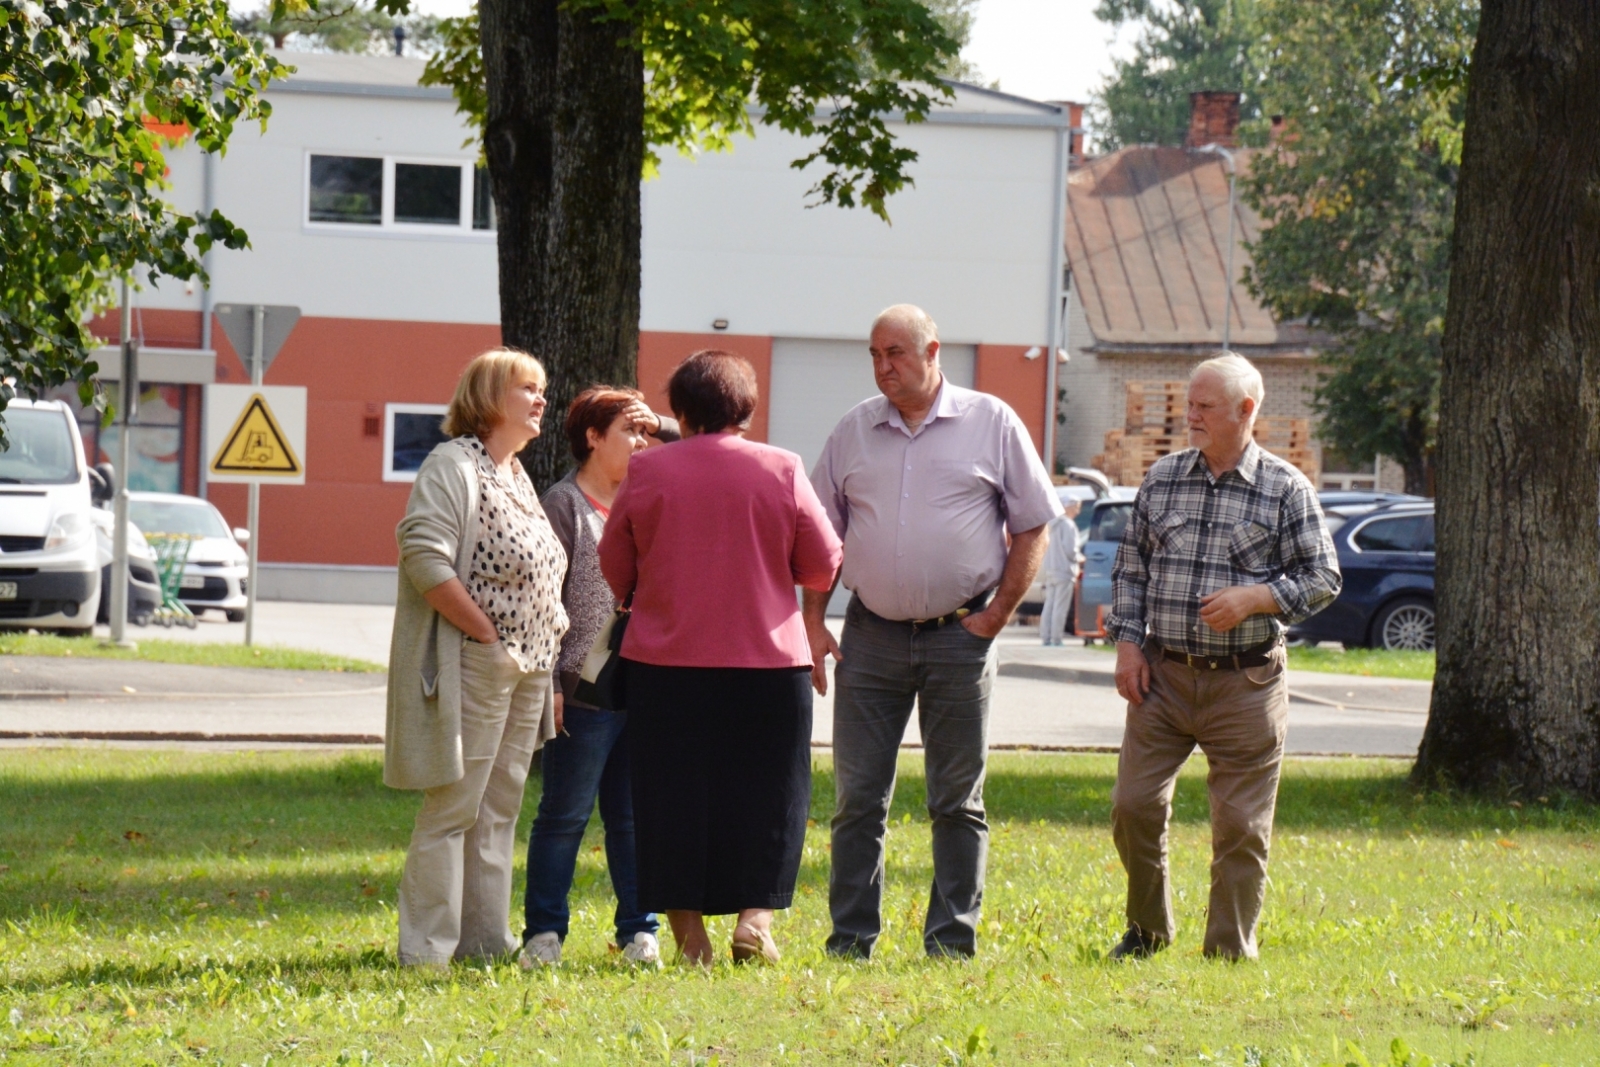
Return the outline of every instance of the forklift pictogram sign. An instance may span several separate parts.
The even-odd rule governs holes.
[[[301,474],[300,462],[263,396],[258,393],[252,395],[225,438],[224,442],[211,461],[210,469],[213,474],[296,477]]]

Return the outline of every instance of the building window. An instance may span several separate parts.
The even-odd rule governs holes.
[[[364,225],[382,225],[384,160],[376,158],[312,155],[310,160],[309,197],[309,219],[313,222]]]
[[[395,163],[395,180],[394,221],[401,224],[445,225],[460,226],[462,169],[458,166]]]
[[[495,222],[486,171],[467,161],[445,161],[311,154],[307,158],[306,224],[325,233],[356,227],[416,233],[493,233]]]
[[[495,221],[495,213],[490,176],[486,167],[478,166],[474,168],[473,185],[473,230],[492,231],[496,228]]]
[[[447,406],[434,404],[401,404],[389,403],[385,408],[383,481],[413,482],[423,462],[436,445],[449,439],[440,430]]]

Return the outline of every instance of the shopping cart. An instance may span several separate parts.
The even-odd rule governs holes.
[[[194,630],[198,623],[193,613],[180,597],[187,559],[193,537],[181,534],[147,534],[146,538],[156,557],[162,602],[152,615],[151,622],[168,628],[178,624]]]

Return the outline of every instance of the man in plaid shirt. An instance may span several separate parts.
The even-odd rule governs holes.
[[[1283,635],[1288,626],[1329,606],[1342,586],[1337,557],[1312,486],[1298,470],[1254,444],[1253,427],[1265,391],[1260,373],[1246,360],[1230,353],[1197,366],[1189,383],[1187,416],[1192,448],[1164,457],[1148,472],[1139,492],[1113,568],[1114,602],[1106,628],[1117,643],[1116,687],[1129,704],[1113,799],[1113,834],[1129,878],[1127,933],[1110,954],[1113,959],[1148,956],[1171,942],[1175,931],[1166,855],[1167,827],[1176,775],[1197,744],[1207,754],[1213,830],[1212,881],[1204,946],[1206,955],[1253,959],[1287,722],[1288,696]]]

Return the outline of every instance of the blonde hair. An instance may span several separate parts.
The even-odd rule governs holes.
[[[889,307],[880,312],[871,324],[874,332],[881,326],[888,325],[900,327],[909,333],[918,353],[925,356],[931,342],[938,340],[938,330],[935,321],[920,307],[910,304],[898,304]]]
[[[488,434],[502,418],[505,398],[513,380],[525,375],[534,378],[542,389],[547,385],[547,375],[537,359],[518,349],[499,347],[484,352],[474,358],[462,372],[442,425],[443,434],[450,437]]]

